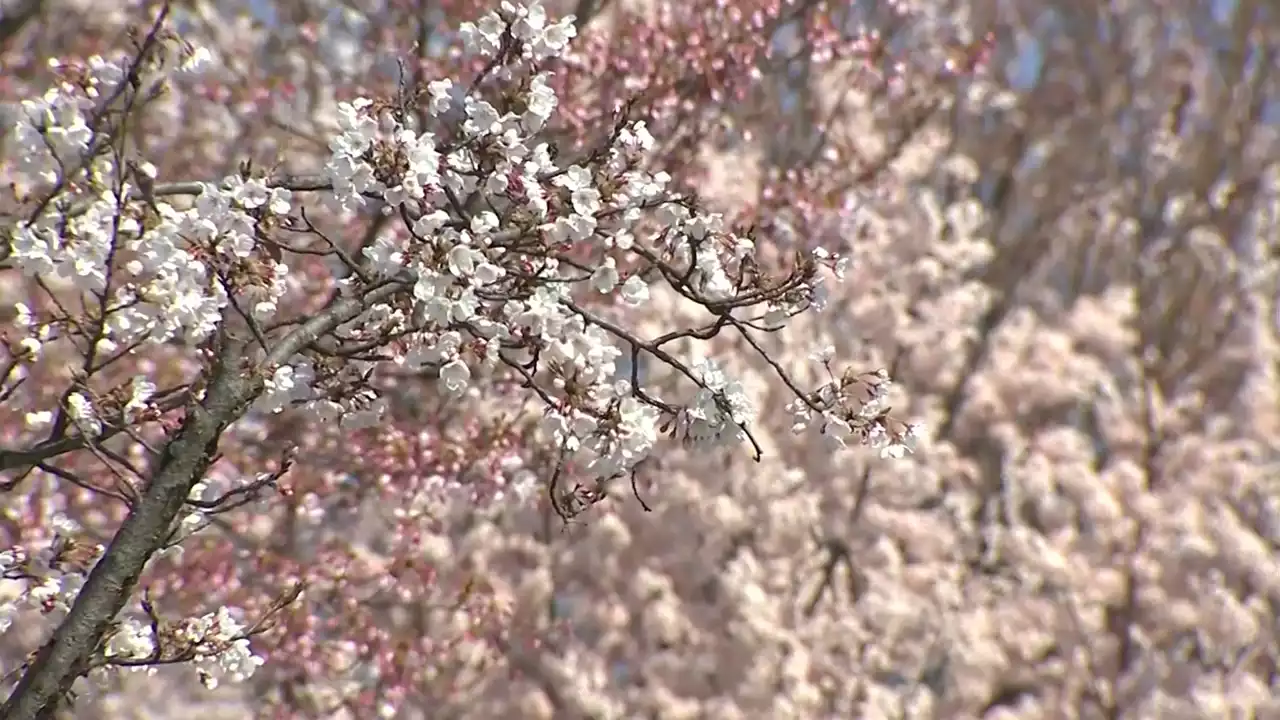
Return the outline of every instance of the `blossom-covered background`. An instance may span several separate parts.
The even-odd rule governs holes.
[[[1265,717],[1279,712],[1280,478],[1274,254],[1280,234],[1279,12],[1267,2],[886,2],[580,0],[545,4],[568,46],[553,75],[523,88],[541,131],[562,167],[607,139],[622,108],[636,121],[617,142],[735,228],[752,227],[760,276],[817,247],[846,259],[821,311],[799,314],[780,332],[679,341],[709,350],[754,418],[751,439],[710,451],[663,439],[634,478],[599,497],[578,495],[568,524],[544,487],[561,464],[532,390],[436,356],[369,381],[355,362],[287,366],[247,417],[228,428],[176,531],[184,542],[153,557],[131,611],[142,620],[111,636],[108,656],[143,657],[153,649],[141,600],[177,635],[217,647],[171,666],[130,668],[80,682],[76,710],[85,717],[758,718],[1146,718]],[[356,97],[395,102],[420,87],[416,107],[451,106],[486,63],[460,49],[485,44],[485,0],[193,2],[168,5],[164,94],[136,88],[123,155],[151,163],[126,176],[148,203],[215,217],[184,184],[232,178],[223,205],[327,227],[333,243],[395,272],[394,222],[375,207],[343,208],[341,179],[373,186],[343,149],[367,132]],[[0,546],[55,559],[57,579],[21,578],[7,555],[0,664],[6,694],[60,615],[52,612],[119,527],[131,492],[116,481],[156,437],[141,431],[130,447],[77,448],[59,466],[1,475]],[[22,104],[146,42],[160,4],[5,0],[0,24],[2,127],[22,125]],[[45,438],[52,423],[93,425],[75,398],[83,347],[39,332],[75,288],[39,277],[40,254],[11,235],[0,278],[7,356],[28,378],[0,404],[0,450],[17,452]],[[831,379],[823,362],[860,371],[858,390],[888,389],[889,434],[923,434],[915,446],[839,447],[819,432],[795,433],[797,395]],[[115,408],[164,433],[183,402],[162,392],[203,371],[202,356],[177,337],[105,371],[95,392],[119,387]],[[661,282],[639,289],[597,262],[585,293],[600,313],[647,339],[705,323],[708,309]],[[8,234],[33,212],[29,195],[69,170],[32,161],[43,134],[4,135],[0,224]],[[288,287],[257,276],[255,300],[295,313],[317,312],[348,268],[290,258]],[[697,392],[655,355],[620,352],[616,378]],[[184,314],[148,319],[182,329],[223,320],[218,308],[174,303]],[[593,180],[568,173],[557,183],[582,218]],[[297,376],[310,375],[346,393],[327,414]],[[200,506],[246,486],[223,513]],[[316,177],[339,187],[307,201]],[[269,188],[263,178],[292,177],[292,189]],[[230,642],[263,618],[262,633]],[[246,228],[246,254],[263,250]]]

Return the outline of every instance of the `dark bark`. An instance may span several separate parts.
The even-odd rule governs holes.
[[[49,642],[43,646],[0,712],[0,717],[17,720],[53,717],[60,699],[66,695],[75,679],[86,670],[85,664],[132,593],[145,564],[164,540],[194,484],[204,476],[223,430],[240,415],[261,385],[248,378],[238,358],[222,357],[217,366],[203,403],[188,403],[185,422],[165,448],[147,490],[111,542],[100,562],[95,565],[70,611]]]
[[[0,50],[12,38],[18,34],[27,24],[39,14],[44,4],[43,0],[16,0],[7,7],[0,15]]]
[[[48,643],[41,648],[0,710],[0,718],[7,720],[40,720],[53,717],[75,680],[87,671],[89,662],[118,614],[127,603],[150,557],[160,548],[195,483],[202,479],[214,455],[221,435],[230,424],[241,417],[263,389],[262,373],[252,371],[244,343],[226,342],[212,371],[203,401],[190,401],[182,426],[166,446],[144,495],[129,515],[86,580],[69,613]],[[362,298],[340,300],[290,334],[275,347],[259,368],[282,364],[299,351],[340,324],[357,316],[366,306],[396,292],[402,286],[389,283]]]

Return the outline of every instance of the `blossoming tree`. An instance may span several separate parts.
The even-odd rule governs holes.
[[[4,716],[38,717],[70,695],[105,686],[85,712],[213,716],[222,697],[227,717],[1180,717],[1267,714],[1276,694],[1274,281],[1266,241],[1276,235],[1276,136],[1261,118],[1275,87],[1276,18],[1263,2],[1241,2],[1222,18],[1195,3],[1112,5],[894,3],[572,3],[573,18],[533,6],[389,3],[371,11],[310,1],[273,4],[265,22],[226,2],[103,8],[66,2],[59,32],[32,30],[42,4],[17,3],[1,29],[14,129],[3,137],[6,322],[0,464],[4,476]],[[1038,31],[1043,74],[1032,90],[1014,94],[997,70]],[[195,675],[208,686],[198,710],[173,706]],[[914,456],[904,454],[920,429],[886,412],[890,402],[933,434]]]
[[[427,77],[426,60],[399,76],[391,92],[339,102],[321,153],[237,162],[223,179],[187,178],[182,171],[206,166],[159,117],[178,101],[218,100],[214,52],[175,30],[209,20],[166,3],[147,10],[147,23],[130,27],[124,45],[82,58],[49,58],[49,89],[21,102],[4,142],[7,199],[4,272],[17,301],[5,347],[3,490],[18,499],[3,571],[17,592],[3,607],[5,626],[28,631],[31,610],[55,620],[57,626],[13,672],[5,717],[42,717],[73,696],[79,678],[110,682],[113,673],[192,663],[206,686],[251,678],[264,659],[252,650],[255,637],[272,635],[280,658],[302,657],[298,671],[354,653],[373,666],[384,690],[353,699],[394,713],[415,684],[392,682],[396,673],[450,674],[448,633],[426,632],[408,643],[381,627],[346,647],[333,632],[362,624],[381,595],[413,599],[423,612],[465,615],[458,638],[505,631],[503,619],[465,582],[451,588],[423,558],[434,528],[432,499],[479,467],[489,479],[470,493],[534,495],[566,522],[627,487],[642,508],[641,477],[663,440],[699,449],[742,445],[756,459],[765,451],[753,434],[755,408],[721,361],[685,346],[733,333],[753,344],[800,314],[821,311],[846,263],[824,249],[798,253],[785,264],[762,257],[751,228],[732,226],[656,165],[665,151],[638,112],[680,97],[683,88],[644,84],[636,93],[573,82],[574,17],[550,21],[542,7],[505,5],[460,25],[455,77]],[[779,366],[778,381],[796,392],[795,415],[816,433],[900,455],[919,429],[890,418],[882,406],[887,375],[834,368],[805,389]],[[702,319],[648,333],[629,318],[662,286],[704,310]],[[316,532],[362,504],[360,492],[382,494],[392,526],[368,541]],[[416,413],[434,415],[422,431],[366,430]],[[579,92],[592,103],[558,121],[558,90]],[[640,376],[645,361],[674,369],[677,381],[656,385]],[[700,112],[651,113],[655,130]],[[274,706],[295,709],[320,701],[283,697]],[[374,437],[381,447],[346,446],[352,437]]]

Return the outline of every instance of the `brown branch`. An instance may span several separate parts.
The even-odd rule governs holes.
[[[244,415],[265,386],[260,369],[282,363],[321,336],[360,314],[365,308],[403,289],[401,285],[387,284],[359,298],[340,300],[289,334],[264,360],[259,368],[247,367],[244,343],[225,342],[213,366],[204,400],[188,403],[186,419],[165,448],[145,492],[87,578],[70,611],[49,642],[40,649],[0,711],[5,720],[41,720],[52,717],[77,678],[86,672],[95,649],[99,647],[118,613],[128,601],[148,560],[164,543],[174,520],[187,502],[192,488],[205,474],[215,456],[218,443],[227,426]]]
[[[11,39],[15,36],[34,18],[41,12],[44,0],[17,0],[0,18],[0,50]]]

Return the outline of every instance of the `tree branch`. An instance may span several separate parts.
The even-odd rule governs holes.
[[[284,362],[319,337],[359,315],[370,304],[390,296],[404,287],[398,283],[388,283],[358,298],[341,299],[291,333],[265,358],[259,368],[245,368],[245,343],[228,343],[216,361],[203,402],[189,402],[185,421],[164,450],[146,492],[116,534],[100,561],[93,568],[69,613],[49,641],[40,649],[0,712],[5,720],[44,720],[54,717],[59,703],[83,671],[114,620],[129,599],[148,560],[161,547],[193,487],[203,477],[215,456],[220,436],[231,423],[243,416],[264,388],[263,375],[259,370]]]
[[[122,432],[127,432],[128,422],[124,417],[116,417],[113,422],[104,419],[103,434],[93,438],[87,438],[80,434],[63,436],[40,443],[30,448],[21,450],[9,450],[0,448],[0,472],[18,468],[28,468],[66,453],[82,449],[91,441],[101,443]],[[188,390],[183,389],[159,400],[155,405],[159,412],[163,414],[175,409],[186,403],[189,395]],[[10,489],[0,482],[0,490]]]
[[[34,18],[39,14],[43,5],[43,0],[18,0],[0,16],[0,47],[15,36]]]
[[[188,416],[172,441],[167,445],[147,491],[116,534],[101,560],[95,565],[64,622],[59,626],[51,640],[42,647],[0,711],[0,716],[14,720],[37,720],[53,717],[59,703],[77,679],[113,621],[128,600],[147,561],[163,541],[195,482],[202,478],[212,460],[221,432],[243,413],[261,385],[245,373],[236,355],[241,346],[232,344],[218,362],[204,402],[188,404]]]

